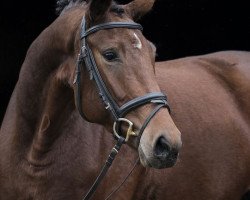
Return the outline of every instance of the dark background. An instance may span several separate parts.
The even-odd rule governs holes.
[[[155,4],[154,9],[139,22],[144,26],[144,35],[156,45],[158,55],[157,60],[167,60],[186,56],[202,54],[223,50],[250,50],[250,14],[247,0],[230,1],[226,0],[158,0]],[[57,17],[55,14],[55,0],[31,1],[19,1],[3,1],[0,6],[1,10],[0,15],[0,93],[0,124],[11,94],[16,83],[21,65],[25,57],[26,52],[29,46],[42,30],[46,27]],[[124,0],[119,2],[128,2]]]

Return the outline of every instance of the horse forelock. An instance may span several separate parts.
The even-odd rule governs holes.
[[[72,7],[77,6],[83,4],[87,3],[86,2],[85,0],[57,0],[56,5],[56,13],[59,15],[65,11],[66,10]]]

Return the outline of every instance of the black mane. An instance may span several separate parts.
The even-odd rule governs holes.
[[[64,10],[66,10],[74,6],[81,4],[85,2],[85,0],[57,0],[56,3],[56,12],[59,16]]]

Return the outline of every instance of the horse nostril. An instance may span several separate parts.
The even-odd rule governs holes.
[[[165,137],[162,136],[158,138],[155,145],[154,152],[155,156],[157,156],[159,158],[165,159],[167,156],[168,158],[168,156],[170,152],[170,147],[165,138]]]

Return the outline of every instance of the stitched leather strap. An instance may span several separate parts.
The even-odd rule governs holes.
[[[94,26],[85,31],[81,33],[81,39],[82,39],[87,36],[100,30],[110,29],[117,28],[124,28],[133,29],[137,29],[142,31],[143,29],[143,28],[140,24],[132,22],[107,22],[109,23],[105,23]],[[85,25],[86,24],[82,23],[82,31],[83,29]]]
[[[162,93],[158,92],[148,93],[141,97],[138,97],[124,104],[123,106],[119,107],[112,97],[103,80],[99,71],[92,52],[88,45],[86,41],[86,37],[91,34],[103,29],[120,28],[124,28],[137,29],[142,30],[141,25],[133,22],[111,22],[98,25],[86,30],[86,24],[84,16],[82,22],[81,28],[82,27],[81,37],[82,41],[82,46],[80,54],[80,60],[84,60],[85,65],[89,72],[90,78],[95,80],[96,85],[98,89],[98,92],[107,109],[111,112],[114,119],[116,122],[120,118],[125,116],[127,113],[133,109],[143,105],[147,103],[153,103],[162,104],[170,110],[170,108],[168,104],[166,95]],[[80,93],[80,71],[78,66],[77,73],[77,77],[79,77],[77,80],[77,91]],[[83,112],[80,105],[80,100],[81,95],[78,93],[77,106],[82,116],[84,116]]]
[[[112,164],[112,163],[119,151],[121,147],[124,142],[125,139],[121,137],[117,142],[117,144],[113,147],[109,156],[105,163],[105,164],[102,169],[100,173],[91,187],[83,199],[84,200],[88,200],[92,197],[98,186],[101,182],[105,176],[108,170]]]
[[[132,22],[111,22],[97,25],[86,30],[86,26],[85,17],[83,17],[81,28],[82,28],[81,33],[82,47],[80,52],[78,58],[76,69],[76,75],[74,83],[76,83],[76,105],[82,117],[86,119],[81,104],[82,104],[81,77],[81,72],[82,62],[84,61],[86,67],[90,75],[90,79],[95,81],[99,94],[107,109],[111,112],[113,117],[115,121],[124,116],[133,109],[148,103],[152,103],[157,104],[156,108],[152,111],[145,121],[140,130],[140,137],[148,124],[158,111],[163,107],[167,107],[170,113],[170,108],[168,104],[166,95],[160,92],[156,92],[148,93],[141,97],[136,98],[131,100],[120,107],[118,105],[112,97],[103,80],[99,71],[92,52],[87,43],[86,38],[87,36],[96,32],[100,30],[116,28],[120,28],[137,29],[142,30],[142,25]],[[89,200],[92,196],[96,190],[98,186],[103,179],[116,156],[125,140],[123,137],[119,137],[117,143],[111,152],[107,160],[100,173],[86,195],[83,200]],[[126,178],[118,188],[123,184],[129,175]]]

